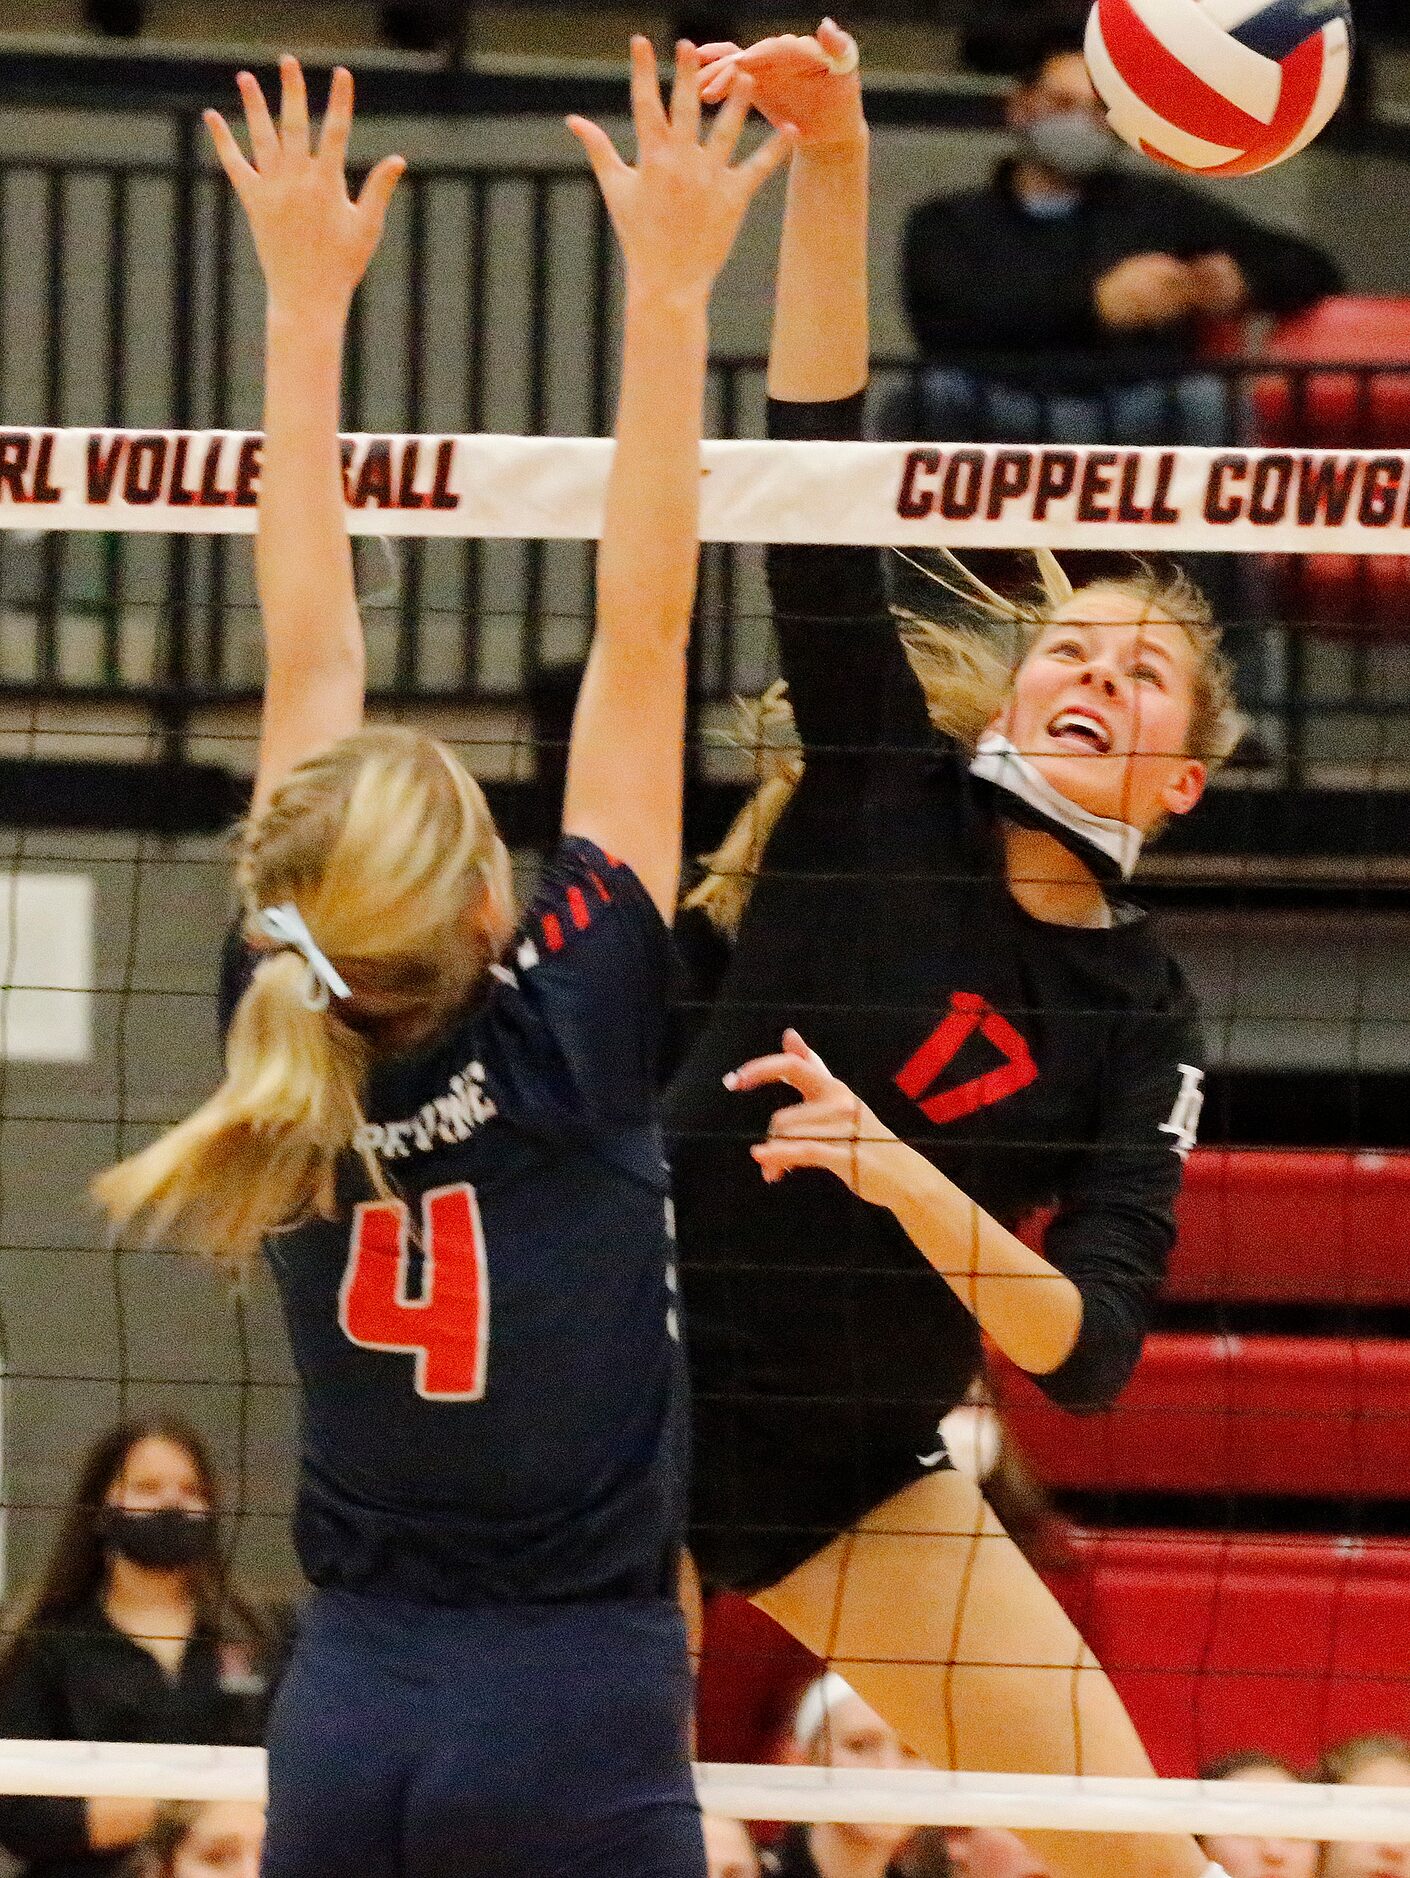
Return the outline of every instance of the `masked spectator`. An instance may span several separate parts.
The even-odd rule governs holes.
[[[209,1456],[195,1431],[173,1419],[153,1418],[119,1425],[95,1443],[83,1462],[50,1559],[0,1662],[0,1735],[25,1738],[247,1745],[261,1741],[273,1657],[271,1629],[231,1580],[219,1547],[219,1487]],[[151,1800],[112,1797],[83,1799],[8,1796],[0,1800],[0,1842],[20,1860],[25,1878],[107,1878],[154,1826],[157,1809]]]
[[[1125,166],[1082,58],[1080,28],[1061,22],[1031,31],[1006,116],[1018,146],[983,189],[928,201],[911,215],[904,242],[904,291],[913,334],[926,361],[916,410],[902,434],[964,440],[1149,443],[1229,441],[1236,426],[1223,384],[1193,366],[1206,325],[1254,313],[1282,315],[1298,311],[1342,285],[1336,264],[1309,243],[1252,221],[1221,200],[1145,166]]]

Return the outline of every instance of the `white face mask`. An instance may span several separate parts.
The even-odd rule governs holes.
[[[971,773],[1002,791],[1014,805],[1023,805],[1019,816],[1028,825],[1050,832],[1074,848],[1100,878],[1129,880],[1139,860],[1143,842],[1142,832],[1133,825],[1086,810],[1060,793],[1005,735],[991,730],[982,737],[970,765]]]
[[[1042,117],[1025,127],[1022,138],[1027,155],[1075,183],[1088,180],[1109,168],[1117,153],[1117,139],[1086,110],[1076,108]]]

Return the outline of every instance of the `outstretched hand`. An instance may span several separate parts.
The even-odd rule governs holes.
[[[798,1168],[816,1168],[835,1174],[856,1196],[875,1204],[886,1204],[885,1147],[898,1145],[898,1140],[840,1078],[834,1076],[796,1030],[785,1031],[780,1053],[751,1060],[725,1077],[726,1086],[737,1093],[780,1083],[794,1090],[801,1101],[778,1109],[771,1118],[767,1138],[750,1149],[767,1183],[773,1184]]]
[[[636,165],[624,163],[603,128],[579,115],[567,118],[568,127],[583,145],[595,173],[623,249],[630,285],[670,295],[707,292],[725,261],[752,198],[768,176],[786,160],[796,140],[791,126],[784,125],[747,160],[732,162],[752,97],[752,80],[736,83],[711,129],[701,138],[700,52],[686,40],[678,43],[675,80],[669,111],[662,103],[656,58],[649,41],[637,35],[631,45],[632,106],[637,145]]]
[[[854,143],[866,133],[856,42],[828,17],[811,36],[781,35],[763,39],[746,48],[724,41],[702,46],[701,97],[708,104],[716,104],[733,95],[734,87],[746,76],[753,80],[753,105],[773,124],[794,124],[803,147]]]
[[[406,165],[400,156],[385,157],[370,173],[355,201],[349,195],[344,171],[353,113],[353,80],[346,68],[337,68],[332,75],[328,103],[316,147],[312,141],[305,79],[297,60],[287,54],[280,60],[281,112],[276,127],[259,83],[249,71],[238,74],[253,162],[244,156],[228,123],[218,111],[208,110],[204,117],[220,161],[237,193],[248,218],[271,301],[304,312],[323,304],[344,313],[380,241],[390,200]]]

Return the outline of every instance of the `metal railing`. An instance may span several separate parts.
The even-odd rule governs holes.
[[[261,282],[230,191],[208,160],[198,119],[181,115],[172,148],[155,161],[8,159],[0,163],[0,415],[27,422],[169,426],[256,426],[260,396]],[[610,425],[619,330],[619,282],[608,217],[585,169],[447,166],[413,168],[402,187],[379,266],[356,303],[348,350],[345,416],[351,429],[603,434]],[[158,712],[173,755],[194,709],[254,695],[260,668],[249,543],[216,537],[0,535],[0,696],[133,699]],[[877,362],[872,421],[888,433],[996,440],[1410,445],[1410,361],[1339,366],[1203,359],[1128,387],[1017,390],[1003,372]],[[385,695],[465,704],[535,695],[582,654],[591,606],[591,551],[584,543],[436,542],[399,543],[394,568],[363,550],[372,689]],[[1327,757],[1327,721],[1340,713],[1362,762],[1410,746],[1410,655],[1398,643],[1410,618],[1410,562],[1275,563],[1209,555],[1199,570],[1251,656],[1246,701],[1285,723],[1292,757]],[[716,699],[767,681],[771,653],[757,553],[705,551],[695,665],[698,696]],[[711,371],[710,427],[719,436],[760,435],[764,416],[762,360],[718,360]]]

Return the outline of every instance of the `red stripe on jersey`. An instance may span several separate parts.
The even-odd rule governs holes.
[[[589,871],[589,877],[600,899],[605,903],[610,903],[611,895],[599,876],[595,871]]]
[[[556,915],[550,912],[542,916],[541,925],[545,941],[549,949],[556,952],[564,947],[564,937],[560,921]]]
[[[566,897],[572,922],[578,930],[585,930],[590,923],[590,914],[586,899],[578,885],[568,886]]]

